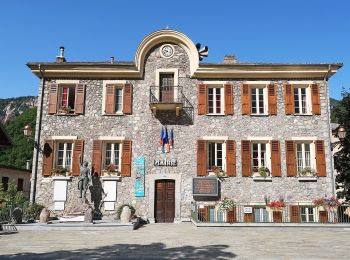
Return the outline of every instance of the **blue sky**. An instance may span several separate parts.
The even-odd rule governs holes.
[[[305,0],[283,1],[279,0],[271,1],[254,0],[236,1],[181,1],[108,1],[104,0],[94,1],[85,0],[31,1],[12,0],[0,2],[0,72],[0,98],[4,98],[28,95],[37,95],[39,81],[25,65],[29,61],[53,61],[58,53],[59,46],[63,45],[66,49],[66,57],[68,61],[108,61],[110,56],[115,56],[117,60],[132,61],[138,45],[145,36],[152,32],[167,27],[181,31],[190,37],[194,43],[200,42],[209,46],[209,57],[204,60],[207,62],[220,62],[225,54],[235,54],[240,62],[268,62],[319,63],[344,62],[344,67],[330,79],[330,87],[331,97],[339,99],[342,87],[349,89],[350,85],[350,14],[350,1]]]

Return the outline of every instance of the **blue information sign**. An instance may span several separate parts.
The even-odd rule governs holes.
[[[142,157],[136,157],[134,162],[135,166],[136,173],[135,188],[135,196],[138,197],[144,197],[145,195],[145,160],[144,156],[140,156]]]

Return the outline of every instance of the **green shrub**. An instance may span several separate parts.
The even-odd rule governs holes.
[[[126,206],[128,206],[131,212],[131,216],[133,216],[134,215],[136,210],[135,209],[134,207],[128,204],[124,204],[120,206],[119,206],[116,212],[117,216],[116,215],[117,219],[120,219],[120,216],[122,212],[122,209]]]
[[[34,219],[39,219],[40,214],[42,210],[44,207],[43,205],[35,203],[32,203],[25,209],[24,214],[24,218],[28,220],[31,219],[36,220]]]

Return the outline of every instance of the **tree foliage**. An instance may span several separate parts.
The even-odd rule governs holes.
[[[344,198],[348,201],[350,201],[350,93],[344,90],[342,94],[342,99],[338,105],[334,109],[334,114],[338,119],[338,123],[345,128],[347,133],[346,137],[342,140],[340,142],[341,149],[334,155],[335,170],[336,169],[338,173],[336,177],[336,182],[341,185],[345,189],[337,194],[339,198]]]
[[[25,169],[27,159],[28,160],[32,161],[33,151],[33,141],[26,138],[23,134],[23,129],[26,124],[30,123],[33,129],[32,138],[34,138],[34,132],[37,108],[32,108],[27,110],[13,120],[4,125],[6,131],[15,145],[11,148],[0,151],[0,165],[11,167],[20,168]]]

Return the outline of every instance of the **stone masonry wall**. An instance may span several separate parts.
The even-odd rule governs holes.
[[[234,116],[205,116],[197,114],[197,79],[190,79],[189,60],[185,51],[175,44],[175,53],[173,57],[168,59],[161,57],[159,52],[160,46],[153,48],[146,59],[144,75],[144,80],[129,80],[133,85],[133,115],[111,116],[102,115],[102,96],[103,80],[79,80],[86,85],[85,115],[71,116],[48,115],[48,86],[57,79],[47,80],[45,86],[41,143],[53,136],[77,136],[85,141],[84,146],[84,159],[91,163],[92,141],[100,136],[123,136],[133,141],[132,158],[144,155],[146,160],[146,186],[145,197],[137,199],[134,195],[134,188],[135,172],[133,166],[131,177],[123,177],[117,188],[117,205],[128,203],[135,205],[139,214],[150,215],[148,201],[149,187],[148,176],[152,174],[175,174],[181,176],[181,194],[180,215],[183,220],[190,217],[190,204],[193,200],[192,191],[192,178],[196,176],[196,166],[197,140],[204,136],[227,136],[231,139],[236,141],[236,161],[237,177],[225,178],[221,185],[221,197],[229,197],[240,203],[263,202],[265,194],[275,200],[282,196],[288,201],[310,201],[316,197],[331,193],[332,189],[329,138],[327,91],[326,86],[320,80],[321,106],[321,116],[286,116],[284,110],[283,79],[276,81],[278,102],[277,111],[279,115],[258,117],[241,115],[241,80],[222,79],[234,83]],[[300,182],[294,177],[286,177],[285,140],[301,136],[316,137],[325,141],[327,177],[317,179],[317,182]],[[268,136],[281,142],[282,177],[276,177],[270,182],[257,182],[249,177],[241,177],[241,140],[246,140],[249,136]],[[176,118],[174,112],[168,113],[159,113],[156,117],[152,115],[149,105],[149,86],[155,85],[156,68],[179,68],[179,85],[183,87],[184,94],[193,107],[193,122],[187,117]],[[37,202],[42,203],[51,208],[53,207],[53,183],[52,178],[42,178],[42,159],[40,155],[37,186]],[[174,135],[175,145],[170,154],[162,155],[159,143],[159,134],[163,124],[174,129]],[[77,184],[77,177],[68,183],[68,189],[66,207],[70,205],[78,195]],[[178,167],[153,167],[153,161],[164,157],[177,159]]]

